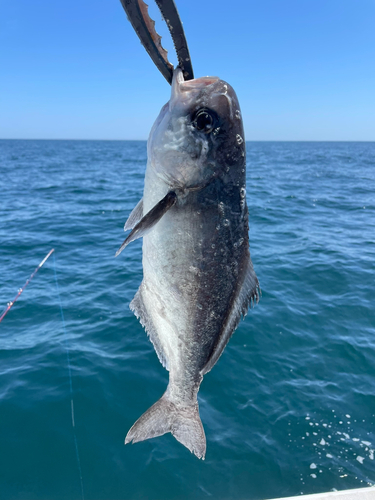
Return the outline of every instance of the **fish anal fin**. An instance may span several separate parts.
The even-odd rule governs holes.
[[[161,364],[168,370],[168,360],[165,354],[157,333],[156,329],[153,323],[152,319],[147,311],[142,296],[143,281],[130,304],[130,308],[134,313],[139,320],[141,324],[145,329],[153,345],[158,357]]]
[[[147,234],[157,223],[170,208],[176,203],[177,197],[176,193],[173,191],[169,191],[167,195],[154,206],[134,227],[131,232],[124,241],[119,249],[115,254],[116,258],[128,244],[137,239]]]
[[[137,204],[132,211],[129,216],[124,226],[124,231],[130,230],[134,228],[137,223],[142,219],[143,215],[143,197]]]
[[[252,304],[258,303],[260,295],[260,290],[259,283],[257,278],[250,257],[241,287],[234,297],[233,300],[232,306],[223,324],[220,336],[218,338],[208,361],[201,372],[203,375],[210,371],[221,355],[231,336],[240,322],[241,316],[246,316],[248,308]]]

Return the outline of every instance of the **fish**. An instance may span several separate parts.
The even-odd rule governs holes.
[[[129,216],[124,229],[131,231],[118,251],[117,256],[130,242],[143,237],[143,280],[129,306],[147,332],[161,363],[169,372],[169,383],[163,396],[137,420],[126,435],[125,444],[143,441],[169,432],[198,458],[204,459],[206,452],[206,437],[200,417],[197,396],[202,379],[215,365],[234,331],[251,306],[258,302],[260,294],[259,283],[251,260],[249,248],[249,214],[246,199],[246,155],[242,117],[237,96],[230,85],[217,77],[203,77],[185,81],[181,68],[174,69],[170,100],[163,107],[150,132],[147,147],[148,158],[145,176],[143,197]]]

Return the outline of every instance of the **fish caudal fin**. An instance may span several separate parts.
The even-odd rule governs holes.
[[[132,442],[134,443],[157,437],[169,432],[181,443],[199,458],[205,459],[206,445],[206,439],[200,416],[197,402],[193,405],[185,407],[178,406],[171,402],[164,393],[161,399],[148,409],[135,423],[131,428],[128,433],[125,440],[125,444]]]

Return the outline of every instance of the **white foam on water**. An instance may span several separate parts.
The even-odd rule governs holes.
[[[358,467],[363,464],[366,459],[370,460],[374,460],[375,454],[372,444],[369,440],[364,440],[358,431],[358,437],[352,437],[356,430],[350,424],[349,417],[354,423],[355,421],[350,414],[344,415],[336,414],[332,415],[337,419],[331,421],[313,418],[315,415],[305,414],[302,421],[297,423],[304,425],[300,436],[303,441],[300,446],[317,453],[316,459],[323,462],[320,469],[316,462],[311,462],[309,466],[311,478],[316,479],[321,473],[324,477],[324,472],[329,471],[336,472],[336,477],[345,478],[352,477],[360,482],[364,482],[364,478],[360,478]],[[374,485],[371,481],[368,485]],[[309,433],[310,426],[313,427]],[[369,439],[371,434],[367,433]],[[355,474],[356,466],[358,472]]]

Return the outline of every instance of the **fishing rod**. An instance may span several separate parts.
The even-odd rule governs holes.
[[[8,303],[7,306],[3,312],[0,317],[0,323],[4,318],[9,311],[27,286],[36,274],[38,271],[44,264],[54,251],[52,248],[49,252],[36,268],[34,271],[27,280],[24,286],[18,290],[18,292],[14,300]]]

